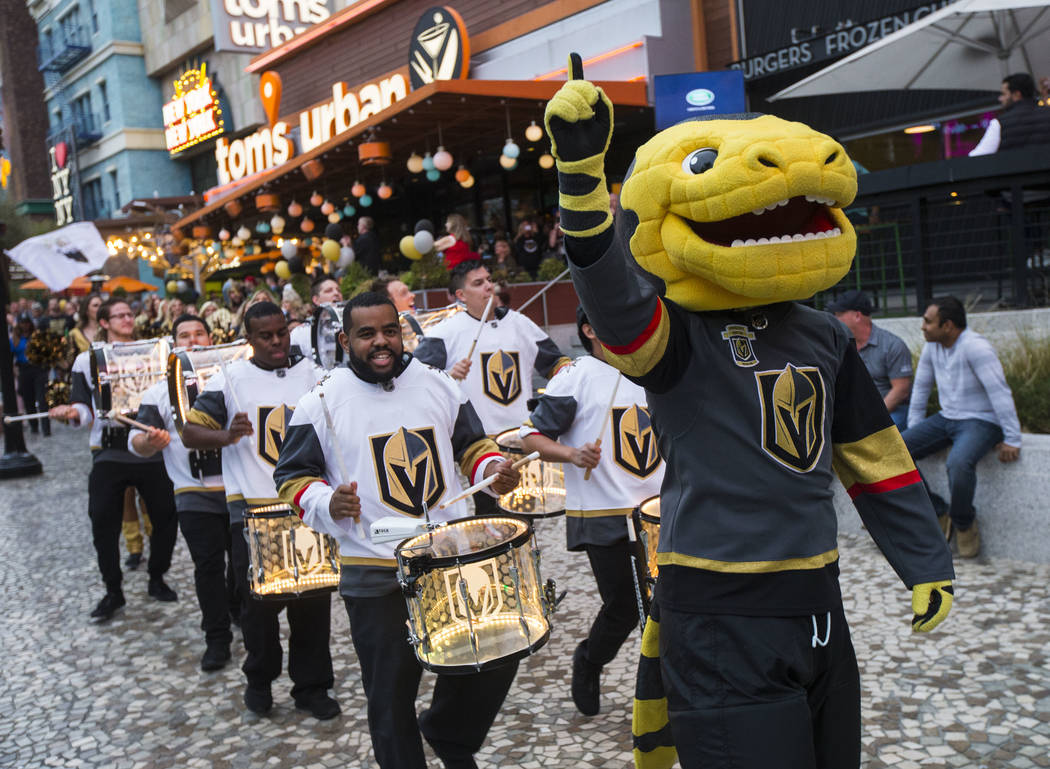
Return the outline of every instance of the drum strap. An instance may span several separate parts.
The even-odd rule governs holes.
[[[106,426],[102,428],[101,443],[102,449],[115,449],[127,451],[129,432],[129,428],[125,426]]]
[[[205,476],[216,476],[222,474],[221,450],[217,449],[211,449],[207,450],[189,450],[189,462],[191,474],[200,480],[203,480]]]

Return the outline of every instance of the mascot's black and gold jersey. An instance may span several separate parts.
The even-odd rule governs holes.
[[[839,144],[807,127],[766,116],[743,116],[738,120],[693,121],[666,130],[641,148],[622,191],[616,230],[601,215],[601,199],[579,196],[598,211],[571,211],[578,200],[564,188],[583,189],[582,173],[565,174],[561,198],[574,283],[611,362],[645,388],[667,470],[661,495],[660,602],[679,610],[779,616],[820,613],[839,605],[837,526],[831,491],[837,472],[875,540],[907,586],[952,578],[952,562],[917,471],[845,328],[831,316],[785,300],[802,299],[838,280],[849,267],[856,239],[840,208],[854,198],[855,174]],[[581,160],[562,169],[593,172],[602,190],[601,167]]]
[[[270,504],[279,501],[272,474],[278,460],[286,432],[297,402],[325,373],[309,359],[300,358],[289,367],[273,370],[264,369],[249,360],[237,360],[227,366],[226,372],[230,382],[220,373],[210,378],[188,414],[187,421],[213,429],[224,429],[228,427],[238,407],[247,412],[255,432],[222,450],[222,463],[227,503],[233,523],[240,521],[246,507]]]
[[[480,479],[488,462],[502,460],[495,443],[485,436],[480,420],[459,385],[447,375],[412,359],[389,388],[362,380],[346,367],[335,369],[297,405],[274,475],[282,500],[295,506],[308,527],[337,537],[343,569],[342,593],[358,597],[385,594],[396,588],[394,550],[396,542],[375,544],[366,536],[352,533],[347,521],[334,521],[328,511],[333,488],[343,482],[333,445],[338,442],[351,481],[356,481],[364,532],[378,519],[394,515],[422,519],[425,505],[432,521],[449,521],[469,514],[463,500],[439,511],[438,503],[461,492],[456,466],[473,482]],[[333,421],[333,430],[328,429],[320,396],[322,392]]]

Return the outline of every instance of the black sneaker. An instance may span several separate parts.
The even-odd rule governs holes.
[[[266,689],[258,689],[248,685],[245,690],[244,701],[247,708],[251,711],[259,715],[265,715],[271,711],[273,703],[272,695],[268,686]]]
[[[148,595],[159,601],[166,602],[173,602],[177,600],[177,596],[176,592],[166,585],[162,578],[150,578],[148,585]]]
[[[332,698],[323,690],[312,695],[296,699],[296,709],[308,712],[319,720],[327,720],[336,717],[341,713],[341,709],[337,701]]]
[[[201,659],[200,666],[202,670],[207,672],[216,671],[224,668],[231,658],[230,644],[228,643],[214,641],[207,644],[206,650]]]
[[[123,609],[126,602],[122,591],[107,592],[105,596],[101,599],[94,610],[90,614],[91,619],[97,622],[103,622],[110,619],[114,614]]]
[[[130,553],[125,561],[125,566],[131,570],[136,570],[142,562],[142,552],[137,553]]]
[[[585,648],[582,644],[577,647],[573,656],[573,662],[571,686],[571,696],[577,708],[583,715],[590,716],[597,715],[600,711],[600,675],[602,667],[591,663],[586,657]]]

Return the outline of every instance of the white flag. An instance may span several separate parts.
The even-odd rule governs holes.
[[[76,278],[101,268],[110,255],[107,247],[94,223],[88,221],[74,223],[54,231],[27,239],[6,253],[16,262],[43,282],[53,291],[59,291],[68,287]]]

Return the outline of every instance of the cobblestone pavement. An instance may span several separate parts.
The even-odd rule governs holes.
[[[105,626],[90,625],[88,614],[102,594],[86,514],[86,474],[89,467],[84,435],[59,426],[51,439],[30,438],[30,447],[45,465],[45,476],[0,482],[0,536],[3,672],[0,682],[0,767],[99,767],[133,769],[181,767],[314,769],[373,766],[357,666],[342,605],[333,601],[332,644],[341,717],[321,724],[293,708],[286,676],[274,683],[275,711],[262,719],[243,710],[240,641],[235,642],[235,664],[218,673],[202,674],[197,665],[203,648],[189,557],[181,536],[168,581],[180,594],[178,603],[162,604],[147,598],[145,569],[126,575],[127,610]],[[865,767],[1050,767],[1050,567],[1014,562],[960,562],[955,609],[943,627],[927,637],[910,634],[910,598],[868,538],[842,537],[842,583],[862,671]],[[564,552],[561,522],[540,522],[546,573],[568,590],[549,644],[524,662],[501,715],[478,759],[481,767],[625,767],[630,763],[630,700],[639,636],[635,635],[603,676],[603,713],[591,719],[577,714],[567,693],[570,653],[596,610],[595,591],[584,556]],[[425,675],[421,701],[429,697],[430,675]]]

